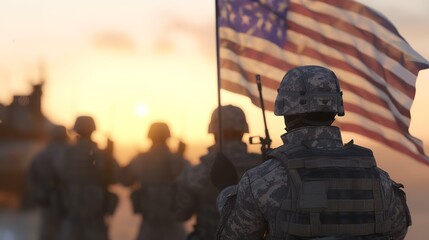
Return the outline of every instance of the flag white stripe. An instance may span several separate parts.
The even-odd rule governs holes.
[[[290,40],[299,46],[303,41],[307,41],[309,46],[311,46],[316,50],[332,56],[342,57],[341,61],[350,62],[358,69],[372,76],[378,76],[374,80],[384,85],[392,92],[392,96],[405,107],[408,109],[411,107],[412,101],[409,97],[384,81],[381,77],[372,71],[361,61],[353,56],[347,55],[348,59],[341,56],[344,54],[333,48],[312,40],[307,37],[289,30],[288,34],[291,34]],[[254,49],[261,52],[268,54],[275,58],[277,58],[282,61],[287,61],[297,65],[301,65],[304,63],[298,59],[301,56],[292,52],[288,52],[269,41],[259,38],[236,32],[229,28],[220,28],[221,33],[223,38],[232,41],[245,47]],[[360,83],[365,83],[367,90],[376,95],[380,92],[374,92],[374,85],[366,79]],[[390,102],[389,96],[385,95],[383,99]],[[291,58],[291,54],[295,57],[294,62]],[[256,66],[252,66],[253,69]]]
[[[312,30],[325,37],[329,39],[334,39],[337,41],[342,42],[348,45],[353,42],[353,48],[357,48],[361,52],[369,56],[378,62],[380,65],[394,73],[410,86],[414,86],[415,79],[415,75],[398,62],[388,56],[384,53],[379,51],[374,45],[367,41],[359,38],[357,38],[353,35],[343,31],[330,25],[324,24],[306,16],[291,11],[287,16],[288,20],[304,27]],[[293,40],[293,36],[288,35],[288,40]],[[331,51],[335,50],[331,47],[326,45],[326,48],[330,48],[330,52]],[[292,30],[288,30],[288,34],[290,34]],[[377,75],[378,79],[383,77]],[[319,47],[323,43],[319,42]],[[380,79],[375,80],[380,81]],[[305,38],[309,38],[308,36]],[[351,55],[348,56],[352,57]]]
[[[292,2],[305,6],[313,11],[333,16],[351,24],[359,28],[369,32],[374,33],[380,38],[408,56],[410,60],[408,61],[414,61],[424,63],[429,63],[419,54],[407,43],[401,38],[394,33],[387,29],[382,25],[372,19],[360,14],[333,6],[333,5],[319,1],[307,0],[292,0]]]
[[[408,134],[412,138],[410,139],[406,138],[404,135],[396,130],[387,127],[381,123],[375,122],[368,118],[364,117],[358,113],[351,111],[347,111],[347,115],[343,118],[339,118],[338,121],[341,122],[359,125],[366,129],[376,133],[381,136],[385,137],[388,141],[395,141],[399,143],[409,149],[414,153],[419,154],[418,150],[416,145],[422,147],[422,142]],[[227,69],[221,69],[221,73],[224,78],[223,80],[231,82],[239,85],[245,89],[249,90],[254,97],[258,97],[258,90],[255,88],[249,88],[247,80],[240,74],[234,71]],[[267,96],[266,100],[273,102],[275,101],[275,91],[267,88],[263,88],[264,96]],[[372,114],[377,115],[386,116],[381,113],[372,112]],[[367,110],[375,106],[372,104],[368,104]],[[349,102],[357,103],[353,99]],[[360,124],[365,121],[364,125]],[[386,110],[382,110],[383,113]]]
[[[278,80],[279,84],[285,73],[285,70],[280,69],[276,67],[254,59],[245,57],[238,55],[234,52],[229,49],[225,48],[220,48],[220,53],[222,57],[222,58],[230,60],[242,66],[243,68],[256,73],[264,73],[265,76],[270,78],[271,79]]]
[[[248,76],[257,72],[267,79],[264,96],[270,107],[276,100],[276,82],[280,83],[285,71],[291,67],[311,64],[325,66],[333,70],[337,75],[343,84],[344,98],[347,113],[345,117],[337,120],[346,129],[379,141],[418,160],[429,163],[429,157],[425,156],[422,142],[410,134],[408,130],[411,119],[409,113],[413,100],[415,89],[417,70],[425,66],[429,66],[429,62],[416,52],[397,32],[392,24],[380,14],[374,14],[372,10],[356,2],[305,0],[291,0],[286,19],[286,41],[285,46],[279,47],[269,40],[274,32],[267,32],[266,36],[258,37],[241,33],[227,27],[219,27],[222,43],[220,47],[221,59],[224,67],[220,69],[222,80],[226,89],[251,96],[253,103],[258,97],[257,87]],[[269,16],[262,14],[255,19],[259,22],[252,28],[261,28],[263,23],[272,21]],[[228,9],[227,13],[238,15],[234,17],[256,17],[241,11],[229,12],[236,7]],[[248,4],[248,10],[258,13],[260,5],[251,5],[250,1],[236,4]],[[334,26],[336,21],[345,25]],[[222,21],[228,18],[222,15]],[[225,9],[225,4],[219,6]]]
[[[290,30],[288,32],[290,41],[298,45],[304,43],[305,43],[307,47],[317,50],[317,51],[341,61],[349,63],[350,65],[372,77],[373,80],[381,84],[386,86],[391,95],[399,102],[407,108],[410,108],[413,100],[405,94],[396,88],[385,81],[383,77],[380,76],[375,72],[367,65],[359,59],[351,55],[345,55],[345,53],[339,51],[320,42],[314,40],[306,36]],[[373,85],[370,87],[374,87],[374,85],[366,81],[368,85]],[[385,68],[390,68],[386,62]],[[395,67],[391,66],[393,68]]]
[[[387,95],[382,91],[375,89],[373,85],[361,77],[353,73],[337,68],[331,67],[338,75],[338,76],[342,76],[342,80],[348,83],[354,87],[358,81],[360,87],[364,88],[368,91],[382,99],[386,102],[391,110],[404,124],[408,126],[410,122],[410,118],[401,114],[391,102],[388,95]],[[228,59],[235,62],[240,65],[245,69],[251,69],[252,71],[263,72],[267,76],[272,79],[277,79],[281,80],[284,74],[284,71],[270,65],[262,63],[256,60],[237,55],[230,50],[225,48],[221,48],[221,54],[222,58]],[[322,61],[288,52],[287,54],[288,56],[287,61],[294,65],[301,65],[301,62],[312,63],[320,65],[325,65]],[[277,47],[278,51],[282,51],[286,54],[284,50],[279,48],[275,45],[267,41],[265,44],[272,45],[273,48]],[[262,40],[254,37],[249,37],[249,40],[245,43],[250,44],[251,40]],[[237,38],[229,39],[227,39],[233,41]]]
[[[408,134],[407,135],[412,139],[409,139],[399,132],[393,129],[387,127],[382,123],[376,122],[359,114],[349,110],[344,118],[340,118],[337,120],[341,123],[347,123],[359,125],[365,129],[375,132],[390,141],[395,141],[399,143],[409,149],[416,154],[420,154],[417,149],[416,145],[422,147],[422,142]],[[245,89],[249,90],[254,97],[258,97],[258,93],[256,88],[249,88],[249,82],[240,74],[234,71],[227,69],[222,69],[222,75],[224,81],[228,81],[239,85]],[[276,95],[276,92],[268,88],[264,88],[264,99],[274,103]],[[384,116],[382,112],[386,112],[385,109],[378,113],[374,111],[370,114]],[[352,98],[350,102],[359,102],[359,97]],[[367,107],[376,107],[371,103],[364,103],[369,105]],[[348,102],[351,99],[347,99]],[[362,124],[363,121],[366,124]]]
[[[381,123],[376,123],[365,117],[361,115],[348,111],[346,117],[337,119],[340,122],[348,123],[352,123],[360,126],[371,131],[375,132],[380,135],[391,141],[395,141],[400,143],[413,152],[417,154],[420,154],[416,146],[417,145],[421,146],[421,142],[412,142],[399,132],[386,127]]]
[[[239,73],[230,69],[222,68],[221,71],[222,79],[239,85],[244,88],[248,90],[253,96],[258,97],[259,97],[259,93],[255,83],[255,87],[250,87],[249,85],[249,81],[245,78]],[[277,94],[276,90],[271,89],[267,87],[263,88],[263,93],[264,99],[273,102],[275,101]]]

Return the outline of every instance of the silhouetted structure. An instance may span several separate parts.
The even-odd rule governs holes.
[[[46,145],[49,135],[48,129],[54,125],[44,116],[41,110],[43,79],[42,77],[39,84],[34,84],[32,91],[29,95],[15,95],[11,104],[6,106],[0,103],[0,206],[13,204],[14,206],[18,206],[19,200],[24,192],[25,188],[25,172],[27,169],[30,161],[34,156],[38,152]]]
[[[14,95],[12,103],[8,106],[0,105],[0,140],[12,140],[46,139],[48,135],[47,128],[48,126],[52,125],[43,114],[41,110],[41,100],[43,83],[33,85],[33,89],[30,95]]]

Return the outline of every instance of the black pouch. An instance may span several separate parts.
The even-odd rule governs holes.
[[[402,190],[404,187],[404,185],[400,183],[395,183],[397,182],[392,181],[392,183],[395,195],[400,196],[401,201],[404,207],[404,209],[406,217],[407,222],[407,226],[411,226],[412,225],[412,221],[410,211],[407,205],[406,200],[406,195],[404,191]]]
[[[118,205],[119,201],[119,197],[114,193],[107,191],[106,190],[106,195],[105,210],[105,214],[108,215],[113,215]]]
[[[134,190],[130,195],[133,211],[135,214],[141,214],[143,213],[142,204],[142,189],[141,188]]]

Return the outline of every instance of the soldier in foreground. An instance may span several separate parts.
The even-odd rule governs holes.
[[[287,133],[282,136],[284,144],[270,153],[271,159],[246,173],[237,186],[230,186],[221,193],[218,199],[218,205],[221,211],[222,217],[218,231],[218,239],[379,239],[404,239],[411,221],[402,186],[392,181],[387,173],[377,167],[372,150],[350,143],[343,145],[339,128],[331,126],[336,115],[344,116],[342,96],[337,78],[333,72],[328,69],[317,66],[303,66],[291,70],[283,77],[275,104],[275,115],[284,116]]]
[[[210,172],[216,154],[218,145],[215,145],[209,148],[207,155],[201,157],[201,162],[197,165],[183,172],[179,179],[179,189],[176,202],[176,215],[180,221],[186,221],[194,214],[196,214],[196,224],[194,232],[190,235],[188,239],[212,240],[215,239],[216,228],[220,217],[216,207],[216,199],[219,192],[210,180]],[[243,175],[245,171],[256,166],[262,162],[261,155],[247,152],[247,144],[242,141],[243,134],[249,132],[248,125],[243,111],[239,108],[231,105],[222,106],[222,124],[224,133],[224,153],[234,166],[239,177]],[[219,137],[218,130],[218,111],[217,109],[212,114],[211,121],[208,128],[208,132],[214,135],[216,143]]]
[[[123,171],[122,182],[125,186],[131,186],[134,190],[131,196],[134,212],[143,216],[143,219],[137,239],[142,240],[148,239],[153,240],[180,240],[185,239],[185,233],[183,225],[175,219],[173,210],[176,191],[176,186],[175,182],[180,173],[189,163],[181,156],[183,149],[178,153],[172,153],[167,145],[167,140],[171,135],[167,124],[160,122],[151,124],[148,135],[152,142],[152,145],[148,152],[137,155]]]
[[[45,149],[35,156],[31,163],[28,174],[32,200],[39,206],[41,207],[41,219],[39,240],[54,240],[59,239],[60,235],[61,225],[63,218],[60,206],[61,205],[60,198],[59,180],[58,171],[60,167],[60,162],[63,156],[65,150],[68,144],[68,135],[64,126],[53,126],[50,133],[50,142]]]
[[[76,143],[71,146],[66,150],[62,167],[61,177],[63,190],[61,196],[66,216],[66,222],[64,226],[64,237],[68,240],[108,240],[108,227],[105,219],[113,214],[119,200],[116,195],[108,191],[108,186],[117,182],[117,178],[119,167],[112,155],[113,143],[109,140],[106,150],[100,150],[95,142],[91,141],[91,135],[96,129],[95,123],[92,117],[86,116],[81,116],[77,118],[73,129],[78,135]]]

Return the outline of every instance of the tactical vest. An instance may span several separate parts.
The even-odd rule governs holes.
[[[169,152],[152,152],[150,151],[141,155],[140,159],[142,162],[140,171],[140,181],[141,187],[137,192],[133,205],[134,209],[138,209],[144,218],[144,221],[156,224],[163,224],[176,222],[173,210],[174,203],[176,192],[176,188],[175,179],[177,178],[184,166],[184,159],[181,158]]]
[[[103,180],[103,177],[105,165],[104,159],[97,147],[93,144],[88,142],[89,143],[79,143],[76,145],[72,146],[67,150],[64,164],[62,185],[63,189],[61,199],[62,197],[63,207],[66,212],[68,217],[72,219],[85,219],[104,215],[106,199],[107,199],[107,190]]]
[[[276,149],[270,155],[281,162],[287,171],[289,189],[288,194],[282,202],[275,220],[274,231],[269,239],[311,239],[319,237],[347,235],[351,236],[365,237],[356,239],[372,239],[371,236],[389,239],[382,237],[388,235],[391,223],[387,216],[387,207],[382,198],[380,175],[377,169],[375,160],[371,150],[355,145],[351,142],[343,147],[326,150],[310,148],[303,145]]]

